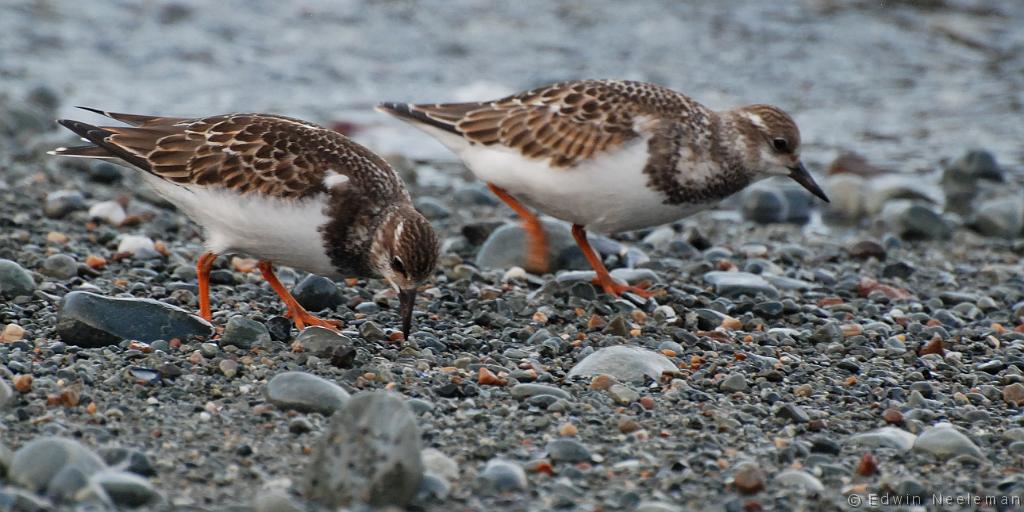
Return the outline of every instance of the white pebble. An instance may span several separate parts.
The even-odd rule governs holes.
[[[98,219],[115,226],[121,225],[127,217],[127,215],[123,207],[117,201],[106,201],[95,204],[90,208],[88,213],[90,218],[94,219]]]
[[[517,266],[513,266],[508,269],[502,278],[502,282],[507,282],[512,280],[525,279],[527,276],[527,272],[521,267]]]
[[[119,242],[117,250],[118,253],[126,253],[137,254],[141,251],[155,252],[155,246],[153,241],[149,238],[144,236],[126,235]]]

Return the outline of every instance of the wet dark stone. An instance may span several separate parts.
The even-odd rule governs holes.
[[[212,325],[182,309],[150,299],[120,298],[110,298],[88,292],[76,291],[68,294],[62,299],[56,327],[57,334],[65,343],[85,347],[100,347],[115,344],[125,339],[137,340],[148,343],[158,340],[169,340],[175,338],[187,340],[193,337],[208,337],[214,333]]]

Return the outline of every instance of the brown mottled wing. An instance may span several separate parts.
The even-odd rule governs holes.
[[[300,197],[323,190],[323,180],[328,170],[346,174],[350,156],[388,170],[387,164],[371,153],[336,132],[305,122],[284,117],[264,114],[233,114],[189,120],[132,116],[133,127],[101,127],[110,134],[103,138],[104,143],[133,158],[121,157],[166,180],[177,183],[230,189],[242,194],[257,193],[285,198]]]
[[[639,132],[654,126],[638,126],[638,116],[650,116],[653,121],[660,115],[692,108],[692,100],[667,88],[640,82],[592,80],[560,83],[529,91],[491,102],[423,105],[408,105],[404,112],[386,103],[383,108],[393,113],[457,133],[473,143],[485,145],[501,145],[516,149],[526,157],[547,160],[555,167],[569,167],[596,154],[614,149],[639,136]]]

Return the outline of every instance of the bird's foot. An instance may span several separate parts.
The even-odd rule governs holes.
[[[627,283],[617,281],[609,277],[603,280],[599,278],[594,280],[594,284],[600,285],[605,293],[620,297],[624,293],[632,293],[644,298],[649,298],[660,294],[661,290],[651,290],[649,282],[644,282],[637,285],[630,285]]]
[[[296,328],[300,331],[309,326],[315,326],[322,327],[336,331],[340,330],[343,324],[340,320],[324,319],[314,316],[300,306],[297,310],[293,310],[289,309],[283,316],[291,319],[295,324]]]

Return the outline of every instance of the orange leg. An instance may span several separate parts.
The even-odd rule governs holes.
[[[512,208],[523,221],[524,228],[528,237],[527,253],[526,257],[527,267],[529,271],[544,274],[548,269],[548,254],[546,237],[539,217],[528,209],[503,189],[488,182],[489,189],[511,208]]]
[[[600,258],[591,247],[587,238],[586,231],[582,226],[573,224],[572,231],[575,240],[583,252],[588,261],[597,274],[597,283],[603,288],[604,292],[610,294],[618,296],[625,292],[631,292],[644,297],[650,297],[654,294],[641,286],[631,286],[627,284],[616,282],[612,277]]]
[[[265,260],[259,262],[259,268],[265,280],[269,283],[271,287],[279,296],[285,304],[288,311],[288,316],[290,316],[299,330],[305,329],[305,325],[325,327],[333,329],[340,328],[341,321],[321,319],[311,314],[300,305],[297,301],[278,279],[273,271],[273,266],[271,262]]]
[[[211,321],[212,317],[209,292],[210,288],[209,275],[213,265],[217,257],[215,253],[208,251],[199,256],[197,263],[197,274],[199,298],[200,310],[200,316],[207,321]]]

